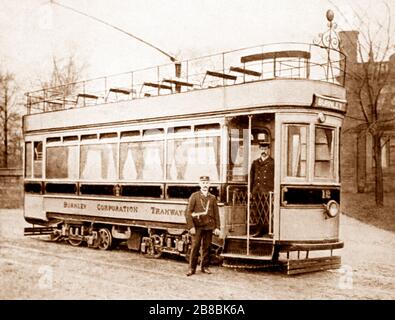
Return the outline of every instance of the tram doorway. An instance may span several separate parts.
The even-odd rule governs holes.
[[[274,152],[274,114],[258,114],[260,115],[241,116],[232,118],[229,122],[230,144],[229,148],[230,156],[228,175],[229,189],[229,195],[232,196],[230,203],[233,208],[231,211],[239,217],[233,217],[231,221],[240,221],[240,213],[243,212],[243,233],[255,237],[261,237],[273,234],[273,199],[274,177],[274,162],[273,158]]]
[[[274,118],[266,114],[251,117],[251,150],[249,178],[250,191],[249,216],[249,220],[250,236],[259,237],[272,234],[273,226],[273,202],[274,180],[274,168],[273,151],[274,139],[271,138],[274,136]]]

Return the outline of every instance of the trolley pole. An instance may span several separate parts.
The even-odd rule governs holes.
[[[181,70],[182,72],[181,68],[182,66],[181,62],[177,61],[173,62],[175,63],[175,76],[177,79],[178,81],[178,78],[181,78]],[[181,92],[181,86],[178,84],[175,85],[175,90],[177,93]]]

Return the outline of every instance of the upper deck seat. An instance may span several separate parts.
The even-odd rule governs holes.
[[[173,90],[172,86],[166,85],[166,84],[150,82],[144,82],[142,86],[141,87],[139,95],[140,96],[142,95],[143,89],[146,86],[150,87],[155,88],[157,89],[157,93],[158,95],[160,94],[160,90],[163,89],[170,90],[170,92],[173,92]],[[153,95],[152,92],[149,92],[147,96],[147,93],[144,93],[144,97],[152,96]]]
[[[244,75],[249,75],[259,77],[263,74],[262,73],[257,71],[240,67],[232,67],[234,66],[230,67],[230,72],[234,72],[243,74]]]
[[[250,62],[263,61],[271,59],[273,60],[273,75],[275,78],[281,75],[282,69],[281,71],[281,66],[285,66],[289,69],[287,71],[291,70],[291,75],[293,70],[298,71],[298,78],[302,77],[301,76],[301,70],[305,70],[304,77],[309,78],[310,71],[310,67],[309,61],[311,57],[310,52],[301,50],[283,50],[281,51],[277,51],[261,53],[253,54],[245,56],[242,56],[240,61],[245,65]],[[294,61],[298,62],[298,66],[293,65],[292,62],[296,62]],[[303,61],[304,67],[302,64]]]
[[[177,92],[181,92],[182,87],[191,88],[193,88],[196,84],[188,82],[189,81],[179,78],[167,78],[162,80],[162,83],[168,83],[175,86],[175,91]]]
[[[106,101],[107,103],[110,98],[110,96],[115,95],[115,101],[119,101],[118,100],[119,95],[120,95],[127,98],[133,98],[133,95],[137,93],[136,92],[135,90],[131,88],[113,87],[111,88],[110,88],[105,99],[105,103]]]
[[[91,101],[95,101],[95,105],[96,104],[99,98],[99,96],[93,94],[83,93],[79,93],[78,95],[77,93],[76,105],[78,105],[80,101],[81,98],[83,102],[83,106],[86,106],[86,100]],[[91,104],[90,102],[89,104]]]
[[[208,76],[219,78],[221,78],[225,80],[233,80],[235,83],[237,79],[237,76],[232,75],[223,73],[220,72],[207,70],[202,82],[202,86],[201,84],[202,88],[204,84],[207,77]]]

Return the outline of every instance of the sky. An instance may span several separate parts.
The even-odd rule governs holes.
[[[147,41],[181,60],[219,52],[268,43],[293,41],[310,43],[319,33],[327,30],[326,11],[331,8],[334,12],[338,31],[356,29],[358,16],[375,23],[387,18],[388,13],[380,0],[202,0],[55,0],[60,3],[105,21]],[[81,63],[85,64],[84,75],[86,79],[169,63],[168,57],[148,46],[110,27],[44,0],[0,0],[0,69],[14,73],[23,91],[33,90],[39,79],[47,78],[50,71],[52,57],[66,57],[73,53]],[[393,15],[395,15],[395,1],[388,0]],[[392,22],[395,26],[395,18]]]

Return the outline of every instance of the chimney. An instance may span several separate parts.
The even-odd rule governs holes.
[[[359,32],[357,31],[341,31],[339,32],[340,44],[340,51],[344,53],[346,56],[347,62],[348,64],[353,63],[357,63],[358,43],[358,36]]]

